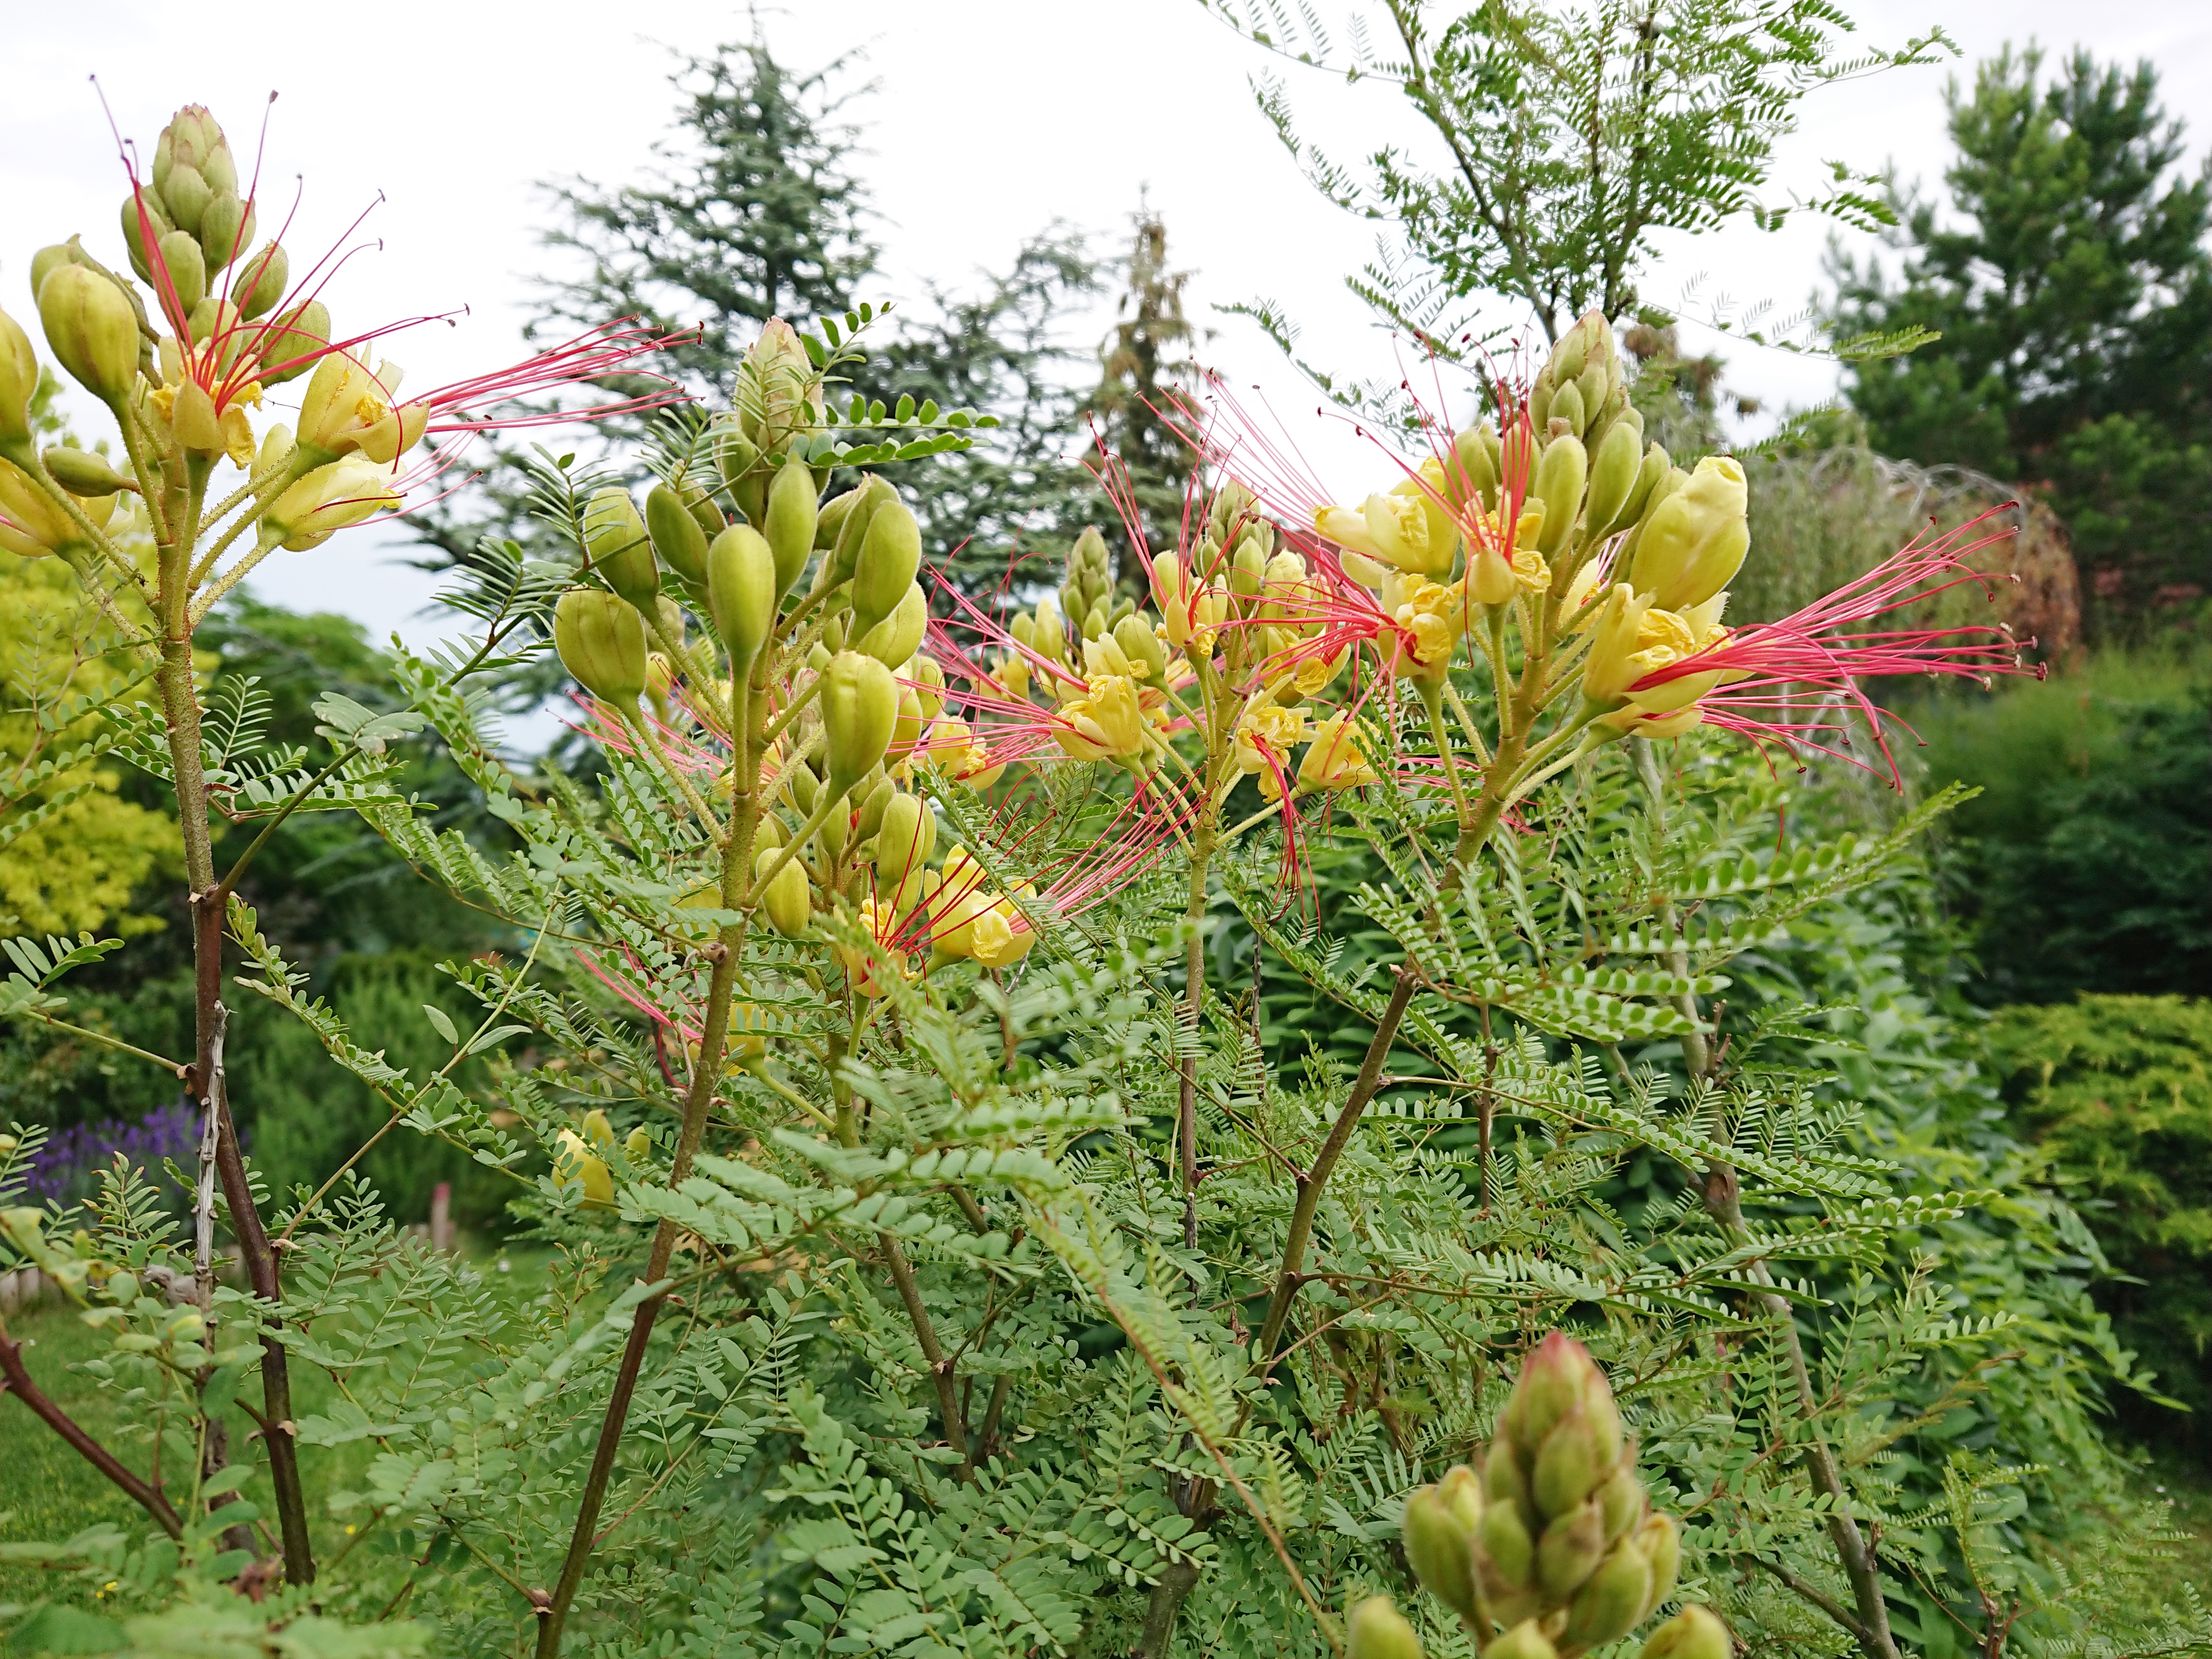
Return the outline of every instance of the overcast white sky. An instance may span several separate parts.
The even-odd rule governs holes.
[[[208,102],[241,150],[250,150],[265,98],[276,90],[263,181],[265,228],[302,173],[307,194],[289,245],[296,270],[382,192],[370,224],[384,246],[353,262],[329,294],[341,326],[466,305],[469,317],[389,343],[418,388],[511,361],[547,210],[536,181],[578,173],[610,183],[635,177],[669,122],[671,48],[700,52],[751,28],[744,8],[682,0],[509,4],[385,0],[374,8],[290,8],[279,26],[233,29],[230,14],[167,4],[0,0],[10,73],[0,131],[0,304],[24,318],[29,254],[75,232],[118,267],[122,179],[90,74],[97,70],[118,122],[143,153],[177,104]],[[908,299],[924,276],[953,283],[1006,262],[1024,237],[1059,218],[1118,240],[1143,190],[1164,216],[1198,317],[1218,328],[1207,360],[1299,421],[1315,401],[1253,327],[1212,306],[1271,297],[1302,320],[1313,360],[1358,371],[1391,349],[1340,283],[1370,254],[1371,232],[1314,195],[1252,105],[1247,77],[1271,65],[1189,0],[1122,0],[1109,8],[1053,0],[842,0],[759,13],[773,47],[792,66],[808,70],[855,48],[851,115],[860,123],[887,268],[878,297]],[[2194,155],[2212,130],[2212,8],[2201,0],[2144,0],[2112,10],[2039,0],[1844,0],[1867,43],[1888,46],[1940,21],[1964,49],[1958,73],[2011,40],[2158,64],[2167,109],[2187,120]],[[1814,94],[1786,149],[1773,197],[1817,188],[1828,157],[1936,182],[1945,160],[1942,68],[1892,72]],[[1826,227],[1802,221],[1771,236],[1744,227],[1670,246],[1644,292],[1663,302],[1705,278],[1705,295],[1796,311],[1815,288]],[[419,611],[433,584],[361,536],[270,561],[254,587],[293,607],[337,610],[418,641],[443,631]],[[1314,133],[1346,156],[1417,133],[1388,88],[1291,70]],[[1729,384],[1775,406],[1814,402],[1832,389],[1833,373],[1818,362],[1731,343]],[[1103,316],[1070,325],[1085,339],[1103,330]],[[1317,0],[1333,23],[1349,0]]]

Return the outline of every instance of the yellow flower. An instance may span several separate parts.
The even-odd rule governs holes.
[[[1361,787],[1378,780],[1366,757],[1374,749],[1371,733],[1346,714],[1339,714],[1321,723],[1315,730],[1298,770],[1297,781],[1301,792],[1343,790]]]
[[[320,544],[338,530],[362,521],[381,508],[397,509],[401,504],[386,468],[356,455],[314,469],[286,489],[267,511],[258,533],[264,545],[279,543],[289,550],[303,551]]]
[[[12,463],[0,459],[0,548],[28,557],[42,556],[85,538],[80,528],[49,495]],[[116,501],[115,495],[82,500],[78,505],[94,526],[104,527],[112,515]]]
[[[987,749],[975,741],[968,724],[955,715],[939,718],[924,740],[923,750],[940,773],[948,778],[980,792],[992,787],[1005,770],[1005,763],[993,763]]]
[[[420,404],[393,406],[402,373],[397,365],[384,362],[374,372],[346,352],[331,351],[319,360],[301,404],[297,441],[312,451],[333,459],[356,452],[387,467],[421,437],[427,421],[428,409]]]
[[[883,994],[882,965],[872,953],[841,943],[834,946],[835,953],[849,978],[856,995],[872,998]],[[885,927],[893,921],[893,908],[890,903],[879,908],[872,898],[861,901],[858,920],[862,930],[883,944]],[[902,956],[891,945],[893,969],[902,975],[906,971]]]
[[[1109,675],[1091,681],[1087,693],[1067,702],[1053,725],[1053,735],[1066,752],[1079,760],[1127,762],[1139,759],[1158,739],[1139,703],[1133,682],[1125,677]]]
[[[1401,633],[1396,636],[1398,668],[1409,668],[1417,674],[1441,674],[1464,627],[1466,604],[1463,591],[1458,585],[1444,585],[1416,577],[1401,581],[1393,614]]]
[[[1247,708],[1240,718],[1235,732],[1235,757],[1244,774],[1261,775],[1263,791],[1273,781],[1273,772],[1305,737],[1306,725],[1304,709],[1260,702]]]
[[[562,1129],[557,1136],[555,1170],[557,1181],[563,1186],[574,1182],[581,1185],[585,1206],[588,1207],[605,1208],[612,1207],[613,1185],[611,1172],[606,1164],[592,1152],[586,1139],[572,1129]]]
[[[969,953],[979,964],[994,969],[1007,966],[1025,956],[1036,940],[1027,919],[1009,901],[1001,900],[978,915],[973,924]]]
[[[1646,650],[1672,653],[1659,666],[1724,644],[1731,631],[1718,625],[1727,597],[1725,592],[1677,614],[1654,609],[1645,613],[1644,629],[1656,643]],[[1686,710],[1729,676],[1724,671],[1683,675],[1632,695],[1630,706],[1655,717]],[[1675,735],[1670,732],[1652,735]]]

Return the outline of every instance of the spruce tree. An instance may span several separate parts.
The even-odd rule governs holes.
[[[1836,256],[1834,313],[1845,329],[1924,325],[1943,337],[1908,357],[1856,366],[1847,388],[1878,449],[1928,463],[1954,462],[2044,488],[2072,531],[2099,619],[2108,628],[2206,583],[2203,526],[2212,502],[2212,169],[2185,170],[2183,126],[2159,106],[2155,70],[2146,62],[2128,71],[2077,51],[2046,82],[2042,53],[2032,47],[1983,63],[1969,97],[1953,83],[1949,125],[1958,154],[1945,176],[1948,207],[1902,195],[1901,270]]]
[[[1164,222],[1147,205],[1136,212],[1124,293],[1100,352],[1103,376],[1088,407],[1099,434],[1128,472],[1132,493],[1152,551],[1176,549],[1194,457],[1178,427],[1178,403],[1194,403],[1202,371],[1193,355],[1200,337],[1185,314],[1183,296],[1191,272],[1170,267]],[[1125,534],[1117,538],[1116,579],[1120,586],[1142,590],[1147,576],[1135,563],[1133,544]]]

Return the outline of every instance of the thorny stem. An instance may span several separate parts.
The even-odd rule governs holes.
[[[1764,1261],[1753,1261],[1747,1274],[1758,1287],[1749,1297],[1769,1316],[1789,1369],[1801,1421],[1808,1437],[1803,1455],[1814,1488],[1828,1500],[1827,1529],[1840,1566],[1852,1589],[1858,1615],[1852,1632],[1868,1659],[1899,1659],[1899,1650],[1891,1633],[1878,1559],[1858,1528],[1834,1453],[1820,1425],[1818,1402],[1793,1310],[1788,1301],[1772,1291],[1773,1277]],[[1708,1161],[1699,1188],[1703,1204],[1732,1246],[1741,1248],[1752,1241],[1742,1215],[1738,1174],[1731,1164],[1715,1159]],[[1665,830],[1665,785],[1650,741],[1633,738],[1629,742],[1635,770],[1649,793],[1655,853]],[[1682,1036],[1684,1060],[1693,1084],[1716,1085],[1717,1052],[1702,1028]],[[1671,904],[1660,901],[1659,923],[1674,939],[1665,958],[1670,972],[1686,977],[1690,966],[1686,948],[1680,941]],[[1694,994],[1685,989],[1677,1005],[1700,1028],[1703,1024]]]

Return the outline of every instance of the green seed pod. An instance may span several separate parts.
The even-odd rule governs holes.
[[[898,686],[889,668],[879,660],[856,652],[839,652],[823,672],[819,702],[824,732],[829,786],[836,797],[846,793],[884,758],[897,715]]]
[[[33,347],[24,330],[3,311],[0,311],[0,453],[27,458],[30,435],[28,403],[38,384],[40,370]]]
[[[1422,1659],[1422,1648],[1412,1626],[1386,1595],[1369,1597],[1351,1611],[1346,1622],[1346,1659]]]
[[[1733,1646],[1724,1625],[1705,1607],[1689,1606],[1655,1632],[1644,1644],[1638,1659],[1730,1659]]]
[[[637,610],[619,596],[580,586],[566,592],[556,606],[554,635],[557,653],[570,675],[588,692],[627,714],[634,714],[649,678],[644,623]]]
[[[1650,1564],[1651,1577],[1649,1592],[1636,1622],[1647,1617],[1674,1592],[1680,1566],[1680,1531],[1670,1516],[1656,1513],[1649,1516],[1635,1533],[1636,1545]]]
[[[910,583],[906,594],[895,611],[858,639],[854,648],[877,659],[896,672],[903,670],[921,646],[927,630],[928,614],[927,601],[919,583]]]
[[[1618,1545],[1571,1601],[1564,1641],[1568,1648],[1586,1649],[1614,1641],[1632,1630],[1643,1616],[1651,1584],[1651,1567],[1634,1540]]]
[[[778,601],[792,589],[803,572],[813,548],[818,518],[817,489],[811,467],[795,457],[787,460],[775,475],[766,500],[764,532],[774,556],[775,590]]]
[[[1552,1520],[1538,1542],[1535,1553],[1535,1583],[1548,1597],[1566,1598],[1588,1580],[1605,1554],[1602,1507],[1594,1499]]]
[[[593,568],[619,595],[641,610],[651,608],[659,593],[659,574],[645,524],[628,491],[618,486],[608,486],[593,492],[582,515],[583,540]]]
[[[685,582],[695,585],[707,582],[710,537],[678,494],[664,483],[656,483],[648,493],[644,515],[648,538],[661,562]]]
[[[138,367],[138,332],[134,311],[115,280],[76,264],[60,264],[49,271],[38,291],[38,305],[49,345],[62,367],[95,396],[113,408],[127,398]]]
[[[811,888],[805,867],[795,858],[785,863],[761,895],[760,904],[777,933],[787,938],[799,938],[807,931],[811,917]],[[780,848],[772,847],[761,849],[756,855],[755,873],[757,879],[779,856]]]
[[[240,283],[245,290],[239,302],[240,316],[250,321],[272,311],[282,299],[289,283],[289,256],[280,244],[270,243],[252,255],[240,267]]]
[[[902,792],[895,793],[887,803],[875,834],[876,854],[875,863],[879,878],[886,884],[898,884],[927,860],[935,848],[936,818],[928,803],[915,794]]]
[[[1407,1559],[1423,1586],[1467,1620],[1475,1620],[1478,1607],[1473,1562],[1474,1534],[1444,1498],[1437,1486],[1421,1487],[1408,1498],[1404,1510],[1403,1539]]]
[[[1543,503],[1544,513],[1536,543],[1538,550],[1548,556],[1565,544],[1580,511],[1588,467],[1588,454],[1578,439],[1564,436],[1553,439],[1545,448],[1537,464],[1533,489],[1534,497]]]
[[[190,314],[207,295],[207,268],[199,244],[189,233],[173,229],[160,240],[159,252],[183,309]]]
[[[1485,1652],[1485,1659],[1558,1659],[1556,1649],[1534,1620],[1524,1620],[1492,1641]]]
[[[919,570],[921,547],[918,520],[902,503],[882,505],[871,520],[854,567],[851,594],[855,631],[862,635],[897,609]]]
[[[1479,1535],[1482,1558],[1499,1584],[1509,1589],[1525,1589],[1532,1583],[1535,1549],[1529,1531],[1523,1524],[1516,1504],[1498,1500],[1493,1491],[1492,1502],[1483,1513]]]
[[[223,270],[250,246],[257,227],[254,209],[231,190],[218,190],[203,213],[197,234],[210,272]]]
[[[104,457],[81,450],[59,447],[46,449],[41,458],[48,474],[69,493],[83,499],[112,495],[119,490],[136,489],[136,484],[112,467]]]
[[[750,672],[755,658],[773,631],[777,612],[773,555],[764,537],[748,525],[735,525],[714,539],[707,556],[707,581],[709,612],[731,657],[732,675],[741,677]]]
[[[1592,459],[1584,512],[1585,525],[1594,537],[1607,533],[1638,481],[1640,430],[1626,421],[1617,421],[1605,433]]]
[[[1571,383],[1559,388],[1549,401],[1545,423],[1537,428],[1540,433],[1548,430],[1550,422],[1565,422],[1568,435],[1578,436],[1588,424],[1588,412],[1583,407],[1577,387]]]
[[[260,343],[261,364],[258,378],[265,387],[288,381],[313,368],[319,355],[327,349],[331,341],[331,320],[328,310],[320,301],[311,301],[303,305],[288,308],[266,331]]]

